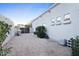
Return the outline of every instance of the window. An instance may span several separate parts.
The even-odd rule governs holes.
[[[64,20],[64,24],[70,24],[71,22],[70,17],[70,13],[66,14],[65,13]]]
[[[55,19],[52,19],[52,26],[56,25],[55,24]]]
[[[61,17],[57,17],[57,21],[60,21],[61,19]]]
[[[70,13],[69,13],[65,15],[64,20],[64,21],[69,20],[70,20]]]
[[[46,24],[43,24],[41,25],[46,27]]]
[[[60,16],[56,18],[56,25],[61,25],[61,17]]]

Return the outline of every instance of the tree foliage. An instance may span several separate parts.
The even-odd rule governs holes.
[[[7,49],[3,49],[2,46],[3,41],[5,40],[7,35],[5,34],[8,33],[9,33],[10,27],[12,26],[10,26],[6,23],[2,21],[0,21],[0,54],[1,56],[6,55],[6,54],[8,50]]]
[[[76,36],[75,40],[74,38],[71,38],[72,42],[72,55],[75,56],[79,56],[79,36]]]
[[[9,33],[10,26],[6,23],[1,21],[0,22],[0,41],[1,43],[5,40],[6,36],[7,31]]]
[[[48,40],[48,35],[46,33],[47,30],[46,29],[44,26],[38,26],[36,29],[36,35],[41,38],[47,38]]]

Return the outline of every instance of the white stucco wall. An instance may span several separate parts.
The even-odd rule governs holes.
[[[3,46],[7,44],[12,38],[13,40],[13,38],[15,35],[17,31],[16,28],[12,27],[9,34],[7,36],[2,45]]]
[[[65,3],[63,4],[59,4],[59,5],[55,7],[50,10],[52,12],[47,12],[43,15],[33,22],[32,23],[33,31],[34,29],[34,32],[36,27],[44,24],[47,29],[47,32],[49,36],[52,40],[56,40],[57,41],[61,44],[65,43],[64,42],[64,39],[70,39],[72,37],[76,37],[74,36],[79,35],[79,27],[78,29],[79,21],[79,4],[75,3],[77,4],[71,3]],[[55,20],[57,19],[55,18],[59,16],[61,16],[61,20],[62,24],[60,25],[51,26],[52,24],[52,19],[56,19]],[[64,16],[65,14],[69,13],[70,13],[71,24],[63,24]]]

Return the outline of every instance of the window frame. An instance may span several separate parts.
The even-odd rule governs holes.
[[[62,18],[63,17],[59,16],[57,17],[56,18],[56,25],[61,25],[61,20]],[[60,20],[58,20],[59,18],[60,17]]]
[[[52,26],[56,25],[55,24],[55,19],[53,18],[51,22],[52,22]]]
[[[64,15],[64,20],[63,21],[64,24],[70,24],[71,23],[71,14],[70,13],[68,13]],[[69,15],[69,16],[68,15]],[[67,17],[68,16],[68,17]]]

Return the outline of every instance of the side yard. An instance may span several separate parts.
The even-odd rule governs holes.
[[[8,47],[12,47],[12,48],[8,55],[11,56],[70,56],[71,54],[71,49],[69,47],[65,47],[60,45],[56,42],[54,41],[49,40],[51,39],[41,39],[34,35],[35,34],[30,33],[28,34],[21,34],[21,36],[17,36],[15,37],[10,41],[8,43],[5,47],[10,48]]]

